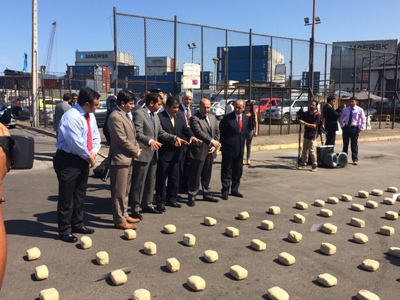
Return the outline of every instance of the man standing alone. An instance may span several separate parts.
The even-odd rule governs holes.
[[[135,97],[130,91],[120,91],[117,96],[117,107],[110,115],[108,119],[108,129],[110,133],[110,170],[111,190],[113,213],[113,218],[115,227],[121,229],[136,229],[136,226],[129,223],[136,223],[141,220],[137,218],[133,218],[128,215],[128,200],[132,177],[133,163],[140,155],[141,150],[136,140],[136,132],[132,120],[132,116],[131,112],[135,105]]]
[[[327,98],[327,103],[324,107],[323,110],[323,114],[325,122],[326,140],[326,145],[330,145],[334,146],[335,145],[336,133],[337,129],[338,131],[338,122],[340,115],[340,110],[336,110],[333,108],[333,104],[335,100],[335,98],[331,96]]]
[[[224,116],[219,125],[220,133],[220,139],[222,146],[221,150],[222,154],[221,175],[222,191],[221,189],[222,194],[221,198],[224,200],[228,200],[228,194],[230,188],[232,197],[233,196],[242,198],[243,196],[239,191],[240,181],[243,170],[243,162],[244,148],[249,122],[249,117],[245,114],[243,112],[245,108],[244,100],[238,99],[234,105],[234,111]]]
[[[313,172],[317,171],[317,163],[316,144],[316,140],[318,133],[317,128],[320,122],[320,114],[317,110],[318,101],[313,100],[310,104],[309,110],[305,113],[301,120],[299,120],[299,124],[305,125],[305,128],[303,138],[303,148],[301,158],[301,166],[306,166],[308,159],[309,155],[311,156],[312,164],[312,169],[309,171]]]
[[[357,97],[350,97],[350,105],[344,109],[342,114],[340,118],[340,126],[342,127],[343,135],[343,152],[348,153],[349,139],[351,140],[351,148],[353,165],[358,165],[358,138],[360,130],[365,130],[366,118],[363,109],[357,106]]]
[[[53,162],[55,171],[59,182],[59,193],[57,210],[60,239],[65,242],[73,243],[78,240],[72,233],[91,234],[95,231],[84,226],[83,221],[83,207],[86,191],[89,172],[89,167],[93,167],[95,163],[97,154],[100,149],[100,136],[94,114],[99,105],[100,99],[100,95],[95,91],[89,88],[84,88],[79,91],[78,103],[70,109],[63,115],[56,145],[57,149]]]

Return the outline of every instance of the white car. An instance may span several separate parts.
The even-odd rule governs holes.
[[[225,107],[226,107],[226,115],[234,110],[234,105],[233,105],[236,100],[237,99],[228,99],[228,103],[227,108],[226,106],[226,102],[225,100],[221,100],[218,102],[213,103],[213,104],[210,109],[210,113],[216,116],[217,119],[222,119],[225,114]]]

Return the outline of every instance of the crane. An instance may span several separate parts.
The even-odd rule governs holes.
[[[54,42],[56,28],[56,24],[55,20],[52,24],[52,28],[49,42],[47,50],[47,55],[46,60],[44,64],[41,68],[42,72],[44,73],[46,70],[49,71],[51,62],[52,51]]]

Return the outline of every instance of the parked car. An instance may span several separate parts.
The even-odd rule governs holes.
[[[107,100],[100,100],[100,106],[96,109],[94,113],[98,127],[103,127],[104,125],[107,113]]]
[[[220,100],[219,102],[215,102],[211,107],[210,109],[210,113],[216,116],[217,119],[222,119],[225,114],[226,100]],[[233,111],[234,109],[234,102],[237,100],[235,99],[228,99],[227,111],[226,113],[229,113]]]
[[[260,116],[260,122],[265,122],[263,115],[263,113],[265,110],[269,108],[274,107],[280,104],[282,100],[281,98],[260,98],[259,102],[258,100],[256,100],[252,101],[254,105],[255,112],[257,112]]]
[[[302,107],[305,113],[308,109],[308,100],[304,100],[300,99],[290,100],[286,99],[279,105],[275,107],[267,109],[262,113],[262,117],[264,122],[268,122],[269,118],[274,121],[280,121],[282,125],[286,125],[293,121],[296,121],[297,117],[297,113]],[[318,110],[320,110],[318,104]]]
[[[7,111],[11,109],[11,106],[7,107],[3,102],[0,102],[0,117],[9,112]],[[16,120],[13,118],[11,118],[10,122],[6,123],[8,124],[3,124],[6,126],[11,129],[16,127]]]

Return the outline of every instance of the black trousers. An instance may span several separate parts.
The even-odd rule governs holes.
[[[243,170],[243,156],[235,157],[229,157],[222,155],[221,172],[221,176],[222,192],[228,192],[230,187],[232,192],[238,192],[240,184],[240,180],[242,176]]]
[[[349,140],[351,141],[351,145],[352,159],[353,163],[358,161],[358,138],[359,134],[358,127],[349,126],[345,125],[342,129],[343,141],[343,152],[348,153]]]
[[[183,190],[187,190],[188,188],[188,184],[190,169],[190,161],[188,147],[187,145],[182,145],[181,154],[182,158],[179,163],[180,181],[180,186]]]
[[[58,149],[53,160],[53,164],[59,183],[59,193],[57,209],[58,223],[59,234],[67,234],[71,233],[71,227],[75,228],[79,228],[83,226],[83,209],[84,199],[86,195],[87,184],[89,172],[89,165],[87,161],[76,155],[59,150]]]
[[[171,161],[158,160],[157,166],[156,177],[156,196],[157,204],[161,204],[176,202],[179,188],[179,165],[180,161],[174,157]],[[167,180],[167,185],[165,184]]]
[[[326,129],[326,140],[325,145],[333,145],[334,147],[335,143],[336,135],[336,130],[334,129],[332,130],[331,128],[330,130]]]

